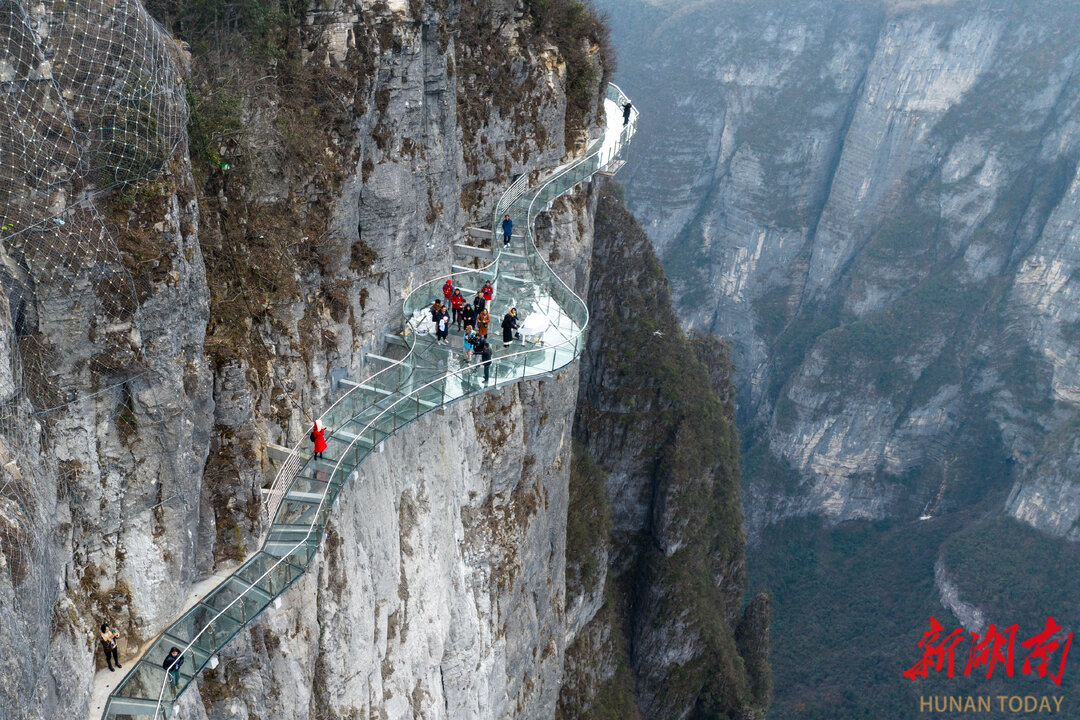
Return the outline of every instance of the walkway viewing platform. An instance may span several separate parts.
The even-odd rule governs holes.
[[[583,348],[589,317],[587,306],[547,264],[533,242],[533,221],[556,198],[598,173],[611,174],[621,166],[620,155],[637,129],[636,109],[624,125],[622,108],[629,100],[617,86],[609,85],[605,99],[606,133],[591,144],[584,156],[554,170],[538,184],[529,186],[524,175],[503,193],[492,215],[489,249],[455,244],[454,251],[461,262],[490,260],[485,266],[435,278],[416,288],[404,301],[403,333],[383,355],[373,357],[385,367],[362,380],[341,382],[346,391],[319,419],[326,428],[327,448],[321,459],[312,458],[307,434],[291,450],[265,497],[267,518],[273,518],[261,549],[199,598],[190,599],[183,614],[143,650],[104,703],[91,703],[91,717],[107,720],[172,716],[175,701],[206,666],[216,667],[218,651],[250,624],[306,571],[319,549],[328,517],[345,485],[359,479],[359,466],[385,439],[424,414],[456,400],[527,379],[547,375],[574,362]],[[495,352],[486,382],[480,360],[464,361],[459,333],[450,344],[438,344],[422,318],[434,299],[443,299],[442,288],[447,278],[470,299],[487,281],[493,284],[491,343]],[[517,307],[524,338],[504,347],[497,337],[500,319],[512,307]],[[171,647],[180,648],[183,661],[171,679],[162,665]],[[501,220],[509,213],[516,229],[509,245],[503,248]],[[109,678],[99,673],[98,685]]]

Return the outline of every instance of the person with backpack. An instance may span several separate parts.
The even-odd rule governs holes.
[[[504,247],[509,246],[512,238],[513,226],[513,222],[509,214],[506,214],[502,223],[502,227],[504,239]]]
[[[113,663],[114,661],[117,669],[123,669],[119,661],[116,641],[119,637],[119,633],[111,628],[106,622],[100,625],[100,637],[109,671],[114,671]]]
[[[473,309],[472,305],[466,302],[462,308],[460,320],[465,327],[475,326],[476,313]]]
[[[489,378],[489,371],[493,354],[490,344],[485,340],[481,340],[480,355],[484,372],[484,384],[487,385]]]
[[[514,338],[520,339],[520,335],[517,331],[519,326],[516,308],[511,308],[507,314],[503,318],[501,325],[503,333],[503,346],[504,348],[511,343]]]
[[[316,419],[314,422],[310,435],[311,440],[314,444],[314,459],[323,459],[323,453],[327,448],[327,444],[325,440],[325,427]]]
[[[477,315],[477,334],[481,336],[486,342],[489,332],[490,314],[486,307]]]
[[[167,672],[171,681],[172,690],[174,697],[179,689],[180,679],[180,668],[183,664],[185,659],[180,653],[179,649],[173,646],[163,661],[162,666]]]
[[[463,337],[464,358],[466,362],[472,363],[474,351],[480,339],[473,329],[472,325],[466,325]]]
[[[459,289],[455,288],[450,299],[453,316],[453,322],[456,328],[460,330],[462,326],[461,323],[461,318],[462,310],[465,304],[465,300]]]

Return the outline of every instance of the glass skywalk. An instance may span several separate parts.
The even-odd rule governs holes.
[[[110,695],[103,714],[104,720],[171,716],[174,702],[205,666],[216,664],[216,653],[298,579],[309,566],[323,538],[325,525],[341,489],[359,476],[358,466],[382,441],[413,420],[452,401],[526,379],[550,374],[574,361],[580,354],[589,317],[586,305],[548,266],[533,243],[533,221],[553,200],[598,172],[617,169],[618,157],[636,131],[637,111],[624,126],[622,111],[629,98],[614,84],[608,86],[605,104],[608,126],[604,135],[592,143],[583,157],[560,167],[533,187],[523,175],[502,195],[492,215],[492,261],[484,267],[437,278],[418,287],[404,300],[404,358],[357,382],[320,417],[329,444],[322,460],[310,457],[306,435],[293,449],[266,496],[267,515],[273,519],[261,549],[163,632]],[[488,280],[496,288],[491,308],[493,339],[499,334],[499,320],[513,306],[535,331],[526,345],[514,344],[496,355],[489,368],[490,380],[485,384],[479,360],[467,365],[461,357],[459,336],[452,345],[436,345],[432,336],[413,332],[407,320],[441,296],[447,277],[470,298]],[[504,249],[499,229],[504,214],[510,214],[520,234]],[[173,684],[162,664],[174,645],[184,659]]]

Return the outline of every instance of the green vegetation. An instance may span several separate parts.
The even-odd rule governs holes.
[[[775,401],[779,398],[784,383],[796,370],[819,337],[834,328],[851,319],[851,314],[843,309],[843,298],[838,294],[834,294],[825,300],[809,302],[805,304],[798,315],[775,340],[772,351],[773,363],[774,368],[767,394],[769,398]]]
[[[1052,407],[1051,370],[1042,357],[1024,340],[1014,349],[1005,373],[1019,401],[1028,409],[1049,413]]]
[[[913,683],[901,675],[922,656],[917,644],[934,616],[950,631],[959,622],[941,606],[934,582],[934,563],[941,555],[960,590],[961,598],[986,610],[999,626],[1020,622],[1018,641],[1041,630],[1047,614],[1073,623],[1077,613],[1080,549],[1066,541],[1050,538],[1008,517],[994,516],[981,521],[982,509],[954,513],[925,521],[853,521],[829,528],[818,518],[788,519],[767,530],[748,558],[752,587],[768,587],[773,596],[771,665],[778,692],[770,714],[812,720],[919,719],[918,696],[934,694],[1073,694],[1080,683],[1080,675],[1068,673],[1061,689],[1048,680],[1023,676],[1019,669],[1026,652],[1017,644],[1016,674],[1010,679],[999,668],[988,681],[984,668],[964,677],[965,648],[959,649],[956,677],[934,674]]]
[[[922,261],[930,261],[939,266],[943,259],[936,254],[944,251],[939,234],[941,220],[940,216],[923,207],[912,192],[894,207],[868,241],[864,249],[866,262],[892,266],[912,264],[914,273],[922,274],[927,266],[921,267],[915,265]],[[920,183],[914,178],[908,180],[910,186],[918,187]]]
[[[952,536],[943,546],[943,559],[950,574],[955,580],[962,598],[979,606],[999,626],[1020,623],[1019,633],[1027,637],[1042,629],[1048,615],[1058,620],[1059,624],[1073,625],[1080,612],[1080,545],[1060,538],[1051,537],[1009,516],[995,516],[979,522]]]
[[[829,529],[813,518],[787,520],[769,529],[749,556],[750,586],[768,588],[773,597],[771,662],[775,686],[780,690],[770,711],[773,716],[828,720],[843,718],[914,718],[918,716],[917,696],[931,684],[913,684],[900,674],[919,659],[917,643],[932,614],[950,628],[955,621],[937,602],[932,570],[938,546],[949,531],[949,520],[939,520],[907,524],[851,522]]]
[[[243,130],[242,105],[242,97],[232,86],[224,84],[213,84],[203,88],[201,92],[195,94],[189,86],[187,95],[190,111],[189,128],[190,158],[205,171],[220,168],[224,160],[220,154],[219,148],[226,142],[233,142]]]
[[[601,564],[607,560],[606,548],[611,530],[610,506],[605,494],[607,474],[589,455],[585,447],[575,441],[573,448],[569,487],[569,503],[567,519],[566,568],[567,605],[577,596],[591,594],[603,576]]]
[[[777,457],[770,452],[766,441],[750,439],[743,450],[742,461],[742,473],[744,477],[754,479],[755,486],[770,495],[780,497],[796,494],[803,480],[799,472],[786,460]]]
[[[629,666],[629,647],[623,623],[613,609],[627,600],[610,576],[604,591],[607,601],[592,620],[576,637],[573,644],[566,649],[566,667],[570,670],[564,679],[553,720],[643,720],[635,701],[633,670]],[[593,674],[593,668],[614,666],[614,674],[602,680]],[[583,668],[586,672],[573,672]]]
[[[307,5],[299,0],[147,0],[147,9],[177,36],[188,43],[194,57],[204,57],[213,53],[229,52],[261,59],[282,59],[287,53],[289,31],[298,23]]]
[[[686,339],[675,317],[663,270],[642,230],[612,193],[603,192],[598,207],[594,266],[589,303],[607,321],[596,326],[589,346],[601,347],[603,386],[585,386],[576,421],[575,437],[626,438],[620,452],[631,454],[651,520],[648,526],[611,538],[612,567],[618,575],[609,578],[607,600],[612,610],[611,622],[634,628],[635,642],[675,635],[696,647],[694,659],[677,668],[658,666],[651,657],[629,657],[630,648],[620,646],[613,657],[635,670],[638,690],[651,697],[649,713],[673,717],[689,710],[694,718],[730,717],[767,703],[768,673],[760,655],[748,668],[736,642],[734,627],[741,612],[744,571],[742,516],[738,493],[738,441],[733,419],[732,367],[726,343],[707,338]],[[767,645],[767,611],[745,627],[743,648]],[[585,545],[570,557],[588,556],[587,543],[603,544],[603,537],[570,527],[567,546]],[[611,697],[588,717],[617,717],[623,697],[613,685]],[[587,473],[572,473],[574,482]],[[590,475],[599,486],[598,471]],[[587,518],[599,514],[587,509]]]

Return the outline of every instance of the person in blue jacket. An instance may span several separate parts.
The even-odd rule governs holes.
[[[480,339],[473,330],[472,325],[466,325],[463,337],[463,343],[464,357],[466,361],[471,363],[476,346]]]
[[[504,236],[504,247],[508,246],[511,242],[513,229],[513,222],[508,213],[506,214],[502,224],[502,228]]]

